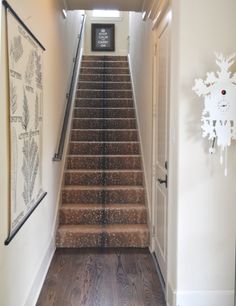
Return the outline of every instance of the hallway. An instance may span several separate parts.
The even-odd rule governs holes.
[[[21,0],[2,0],[0,7],[0,35],[1,79],[0,130],[1,136],[0,159],[0,189],[0,306],[236,306],[236,260],[235,255],[236,217],[236,132],[229,138],[236,125],[236,0],[174,0],[43,0],[39,1]],[[211,108],[210,101],[215,105],[220,119],[227,115],[235,119],[220,127],[231,144],[224,152],[218,147],[215,119],[206,119]],[[195,80],[199,81],[200,93],[216,89],[216,100],[205,94],[198,97],[193,90]],[[222,61],[218,64],[214,52],[222,53]],[[220,82],[222,72],[226,77],[226,84]],[[156,257],[159,269],[158,273],[152,255]],[[222,165],[229,169],[225,177]],[[160,284],[159,275],[165,284],[165,288]],[[211,132],[205,135],[205,127]]]
[[[54,256],[43,287],[36,306],[165,306],[164,298],[152,257],[147,249],[58,249]]]

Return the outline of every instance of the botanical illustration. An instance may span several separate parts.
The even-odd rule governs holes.
[[[16,63],[19,61],[23,54],[23,48],[22,39],[20,35],[13,37],[10,48],[10,55],[12,60]]]
[[[35,109],[35,130],[38,130],[39,126],[39,101],[38,94],[36,94]]]
[[[41,157],[42,131],[41,127],[42,123],[41,109],[43,100],[42,75],[42,58],[43,50],[31,34],[18,21],[11,12],[7,11],[7,29],[9,76],[9,108],[10,118],[9,122],[10,126],[10,167],[11,165],[10,178],[10,234],[22,224],[29,213],[39,202],[43,195],[42,184],[42,166]]]
[[[41,55],[36,52],[35,53],[35,68],[36,80],[36,84],[38,88],[42,88],[42,70]]]
[[[23,197],[26,205],[29,205],[32,197],[33,189],[34,191],[35,180],[38,172],[39,166],[39,155],[38,146],[34,138],[30,137],[29,139],[24,139],[23,152],[23,162],[22,171],[24,179],[24,190],[22,194]]]
[[[10,85],[10,98],[11,110],[11,114],[14,114],[16,112],[17,108],[17,97],[16,86],[14,86],[14,84],[11,80]]]
[[[28,102],[25,91],[24,90],[23,103],[23,107],[22,122],[22,126],[25,131],[27,130],[29,122],[29,111]]]
[[[34,56],[35,54],[34,50],[31,50],[30,55],[29,53],[28,61],[25,73],[25,81],[27,85],[31,86],[32,84],[33,79],[34,75]]]

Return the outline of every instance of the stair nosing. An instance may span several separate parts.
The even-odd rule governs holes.
[[[123,117],[111,118],[107,117],[105,118],[93,117],[89,117],[79,118],[73,117],[73,121],[74,119],[79,120],[89,120],[93,119],[98,120],[135,120],[136,122],[136,118],[134,117],[132,118],[128,117],[130,118],[125,117],[121,118]]]
[[[103,89],[78,89],[77,87],[76,91],[86,91],[91,92],[100,91],[104,92],[104,91],[119,92],[125,92],[123,91],[129,92],[133,92],[132,89],[105,89],[107,88]]]
[[[141,157],[141,156],[140,152],[139,154],[116,154],[118,155],[110,154],[105,154],[107,155],[99,154],[93,154],[95,155],[89,154],[86,155],[82,154],[69,154],[70,157],[106,157],[104,158],[111,157]]]
[[[111,110],[124,110],[124,106],[123,108],[121,107],[99,107],[101,108],[97,107],[93,107],[92,110],[102,110],[106,109]],[[74,109],[74,110],[77,109],[86,109],[91,110],[91,107],[79,107],[75,106]],[[125,107],[126,110],[135,110],[135,108],[133,107]]]
[[[100,75],[107,76],[122,76],[127,75],[125,74],[118,74],[108,73],[110,74],[105,73],[101,74],[103,73],[98,74],[94,73],[88,74],[82,73],[81,72],[80,77],[83,76],[89,76],[87,75],[96,76],[94,75],[98,76],[102,76]],[[128,75],[130,76],[130,74],[127,74]],[[81,80],[77,81],[80,82],[80,81]]]
[[[142,185],[139,186],[135,185],[67,185],[62,187],[62,190],[93,190],[91,191],[98,190],[136,190],[140,190],[138,189],[144,190],[144,186]]]
[[[74,169],[76,170],[70,169],[65,169],[64,173],[81,173],[81,172],[84,173],[112,173],[116,172],[121,173],[128,173],[132,172],[137,173],[143,173],[142,169],[135,169],[131,170],[127,169],[108,169],[104,170],[102,169],[94,170],[90,169],[86,170],[82,170]]]
[[[102,84],[106,83],[105,84],[109,83],[109,84],[113,83],[118,84],[116,83],[127,84],[132,84],[132,82],[130,81],[105,81],[107,80],[103,81],[105,80],[99,81],[91,81],[85,80],[81,80],[77,83],[79,84],[83,83],[84,85],[84,83],[95,84],[93,83],[98,84]]]
[[[104,230],[109,231],[115,230],[118,231],[118,230],[123,232],[123,231],[127,232],[136,230],[141,229],[146,229],[148,232],[148,226],[146,223],[142,224],[138,224],[137,223],[133,224],[106,224],[105,228],[104,225],[93,225],[95,224],[84,225],[78,224],[80,225],[68,224],[63,224],[58,228],[59,232],[60,230],[63,231],[66,229],[68,230],[72,230],[73,229],[75,231],[80,230],[88,230],[93,234],[94,234],[94,230],[98,230],[96,231],[99,233]],[[90,231],[93,230],[93,232]],[[126,230],[128,229],[129,231]]]
[[[88,129],[87,131],[105,131],[103,130],[110,131],[119,131],[117,132],[124,131],[137,131],[138,133],[138,129]],[[85,131],[87,130],[85,129],[80,129],[72,128],[71,131]]]
[[[109,203],[104,205],[104,204],[93,203],[91,204],[77,203],[79,204],[73,203],[63,203],[60,207],[60,209],[79,209],[77,210],[82,209],[121,209],[126,210],[134,208],[141,209],[146,209],[146,207],[145,203],[127,203],[127,206],[123,204],[117,203],[113,204]]]
[[[139,144],[139,141],[121,141],[123,142],[119,141],[70,141],[70,143],[87,143],[85,144],[89,143],[88,144],[92,143],[93,144],[98,143],[102,144],[100,143],[105,144],[103,143],[107,144],[106,143],[112,144],[112,143],[116,144],[120,143],[118,144],[122,144],[122,145],[127,143],[128,145],[128,143],[133,144]]]
[[[133,101],[133,98],[126,98],[128,97],[122,98],[113,98],[115,97],[107,98],[106,97],[104,98],[95,97],[91,98],[86,97],[80,98],[82,97],[78,97],[74,99],[77,100],[99,100],[103,101],[110,100],[115,100],[113,101],[118,100],[124,101],[129,100]]]

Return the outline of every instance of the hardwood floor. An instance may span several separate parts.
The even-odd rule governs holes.
[[[36,306],[166,306],[164,298],[152,258],[148,249],[58,249],[55,254]]]

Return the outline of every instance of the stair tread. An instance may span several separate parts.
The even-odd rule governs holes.
[[[93,84],[96,83],[94,84],[100,83],[98,84],[102,83],[103,85],[103,83],[107,84],[108,82],[108,84],[113,83],[120,83],[129,84],[133,84],[129,81],[105,81],[107,80],[103,81],[104,80],[100,81],[93,81],[85,80],[87,81],[83,80],[81,80],[77,83],[79,84],[84,83],[89,83]]]
[[[70,154],[67,156],[72,157],[101,157],[106,158],[115,157],[113,158],[120,157],[125,157],[123,158],[132,157],[141,157],[141,155],[139,154],[126,154],[128,155],[124,154],[115,155],[113,154],[109,155],[109,154],[104,155],[100,154],[95,155],[87,154],[89,155],[81,154]]]
[[[119,100],[120,102],[120,100],[125,101],[132,101],[133,103],[133,98],[113,98],[115,97],[108,98],[104,97],[106,98],[92,97],[94,98],[83,97],[85,98],[80,97],[76,97],[78,98],[75,98],[75,100],[89,100],[87,101],[95,100],[108,101],[112,100],[113,101]]]
[[[91,120],[89,121],[94,120],[135,120],[136,122],[136,119],[131,117],[132,118],[123,117],[115,118],[111,118],[107,117],[109,118],[105,118],[89,117],[87,117],[82,118],[73,118],[73,120]]]
[[[112,143],[117,144],[137,144],[140,142],[136,141],[121,141],[123,142],[119,141],[85,141],[81,140],[83,141],[70,141],[70,143],[92,143],[94,144],[99,143],[103,143],[103,144],[107,143],[112,144]]]
[[[90,210],[105,209],[110,209],[114,210],[119,209],[125,210],[136,209],[146,209],[146,207],[144,203],[128,203],[127,205],[123,204],[96,204],[92,203],[94,204],[74,203],[65,203],[67,204],[62,204],[61,209],[65,209],[72,210],[70,209],[77,210],[86,209]]]
[[[118,111],[129,110],[133,110],[136,108],[132,107],[119,107],[121,108],[117,107],[94,107],[92,108],[93,112],[95,110],[111,110]],[[91,108],[89,107],[74,107],[74,110],[91,110]]]
[[[77,91],[89,91],[87,92],[96,91],[104,91],[119,92],[123,92],[125,91],[132,92],[132,89],[105,89],[107,88],[103,89],[85,89],[77,88]]]
[[[91,76],[97,75],[102,76],[100,75],[107,76],[122,76],[125,74],[115,74],[111,73],[107,74],[108,73],[103,74],[93,73],[89,74],[85,73],[80,73],[80,76],[84,76],[93,75]]]
[[[112,131],[123,132],[127,131],[131,132],[136,131],[136,132],[139,130],[135,129],[80,129],[72,128],[71,131],[85,131],[87,130],[88,132],[93,131],[104,131],[104,130],[108,132]]]
[[[62,190],[140,190],[140,189],[144,190],[144,188],[141,184],[140,186],[134,185],[67,185],[62,187]]]
[[[110,169],[104,169],[106,170],[101,169],[93,170],[91,169],[85,170],[71,169],[67,169],[63,172],[66,173],[141,173],[143,172],[142,169]]]
[[[60,225],[58,229],[59,232],[68,232],[75,233],[79,232],[80,233],[86,233],[97,234],[105,231],[106,232],[114,233],[123,232],[128,232],[126,233],[133,232],[148,231],[148,227],[147,224],[122,224],[102,225],[74,225],[68,224],[70,225]]]

